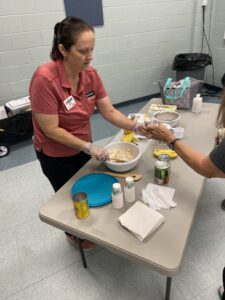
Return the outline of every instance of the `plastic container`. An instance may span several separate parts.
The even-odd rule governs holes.
[[[121,185],[120,183],[114,183],[112,187],[112,204],[113,208],[118,209],[122,208],[123,206],[123,194],[122,190]]]
[[[181,117],[179,113],[178,112],[168,111],[158,111],[153,114],[153,116],[152,123],[154,124],[161,123],[170,125],[171,127],[175,127],[180,119]]]
[[[193,113],[200,113],[202,109],[202,98],[200,94],[197,94],[195,98],[193,99],[192,110]]]
[[[135,201],[135,187],[134,182],[132,177],[129,176],[125,178],[124,195],[125,201],[129,203],[131,203]]]

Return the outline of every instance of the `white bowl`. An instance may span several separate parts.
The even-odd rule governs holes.
[[[153,114],[153,123],[163,123],[168,124],[172,127],[175,127],[180,119],[180,114],[176,112],[168,111],[158,111]]]
[[[130,160],[127,162],[121,162],[111,161],[109,160],[104,162],[107,167],[112,170],[116,172],[125,172],[130,170],[136,166],[142,154],[139,147],[136,145],[132,143],[128,142],[114,142],[104,146],[105,149],[110,150],[126,149],[126,148],[130,149],[134,153],[135,157],[134,159]]]

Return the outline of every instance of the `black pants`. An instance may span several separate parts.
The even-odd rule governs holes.
[[[42,170],[44,174],[49,180],[55,192],[59,190],[75,173],[89,161],[90,158],[91,157],[83,152],[80,152],[80,153],[71,157],[51,157],[46,155],[42,152],[40,152],[36,151],[36,153],[37,157],[40,162]]]
[[[52,186],[56,193],[75,173],[89,161],[90,157],[90,156],[81,151],[80,153],[71,157],[51,157],[46,155],[42,152],[40,152],[36,151],[36,153],[37,157],[40,162],[42,170],[44,174],[49,180]],[[65,233],[65,234],[70,236],[72,235],[66,232]]]

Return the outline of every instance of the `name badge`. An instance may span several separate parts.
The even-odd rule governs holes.
[[[91,97],[95,96],[95,92],[93,91],[89,91],[91,92],[88,92],[84,95],[88,98],[92,98]]]
[[[68,110],[72,109],[75,105],[76,103],[74,98],[72,97],[74,96],[68,96],[70,97],[66,98],[63,102],[67,110]]]

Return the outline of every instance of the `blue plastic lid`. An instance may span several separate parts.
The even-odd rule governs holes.
[[[88,203],[89,207],[96,207],[104,205],[111,202],[112,200],[112,185],[118,181],[116,178],[110,175],[102,173],[91,173],[80,178],[74,183],[71,190],[72,196],[77,193],[79,192],[83,192],[87,193]]]

